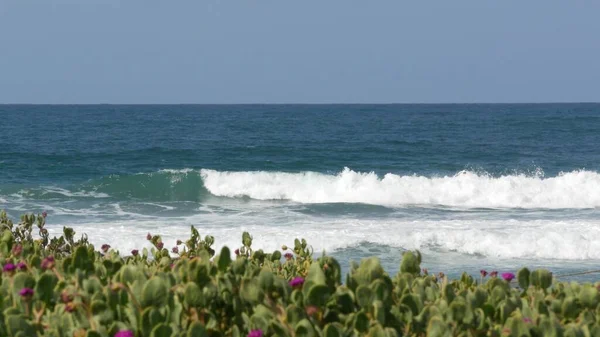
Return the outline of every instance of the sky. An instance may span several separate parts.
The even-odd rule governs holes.
[[[527,1],[469,0],[462,1],[342,0],[313,1],[265,0],[176,0],[0,0],[0,103],[42,103],[63,104],[92,103],[368,103],[599,102],[600,95],[600,1],[531,0]]]

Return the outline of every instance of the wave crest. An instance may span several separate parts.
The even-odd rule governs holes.
[[[313,172],[293,173],[256,171],[250,172],[232,172],[204,169],[200,171],[206,189],[214,195],[229,197],[248,197],[261,200],[283,199],[301,203],[360,203],[390,206],[424,205],[475,208],[591,208],[600,207],[600,176],[597,172],[581,170],[561,174],[555,177],[544,178],[542,174],[531,176],[523,174],[494,177],[469,171],[462,171],[453,176],[429,177],[414,175],[399,175],[388,173],[381,178],[374,173],[361,173],[345,168],[341,173],[332,175]]]

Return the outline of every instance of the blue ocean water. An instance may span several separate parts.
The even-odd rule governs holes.
[[[87,233],[95,244],[109,243],[123,253],[146,246],[145,233],[150,232],[163,235],[168,246],[189,234],[190,224],[215,237],[217,246],[239,247],[243,230],[253,234],[256,248],[275,249],[297,237],[305,237],[316,251],[334,255],[345,263],[370,255],[378,255],[389,270],[396,271],[402,250],[420,249],[427,269],[454,274],[464,270],[478,274],[479,269],[514,270],[517,266],[548,267],[558,274],[597,268],[600,263],[600,104],[452,104],[448,105],[24,105],[0,105],[0,206],[15,218],[24,211],[48,211],[50,232],[59,233],[64,225],[74,227],[79,234]]]

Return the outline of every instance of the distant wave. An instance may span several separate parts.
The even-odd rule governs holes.
[[[372,173],[359,173],[346,168],[341,173],[333,175],[312,172],[296,173],[270,172],[226,172],[204,169],[200,171],[206,189],[215,196],[238,197],[243,196],[262,200],[283,199],[301,203],[360,203],[390,206],[421,205],[436,205],[472,208],[591,208],[600,207],[600,173],[582,170],[564,173],[554,177],[544,178],[539,175],[530,176],[522,174],[496,177],[464,170],[453,176],[431,177],[412,175],[403,176],[389,173],[382,177]]]

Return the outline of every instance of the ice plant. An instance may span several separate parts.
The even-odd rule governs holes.
[[[515,277],[515,274],[507,272],[508,273],[502,273],[501,275],[504,280],[508,282],[512,281]]]
[[[248,333],[247,337],[262,337],[263,335],[263,331],[260,329],[255,329],[257,330],[252,330]]]
[[[304,282],[304,278],[300,277],[296,277],[290,281],[289,284],[289,285],[293,287],[297,287],[302,286]]]
[[[20,296],[24,297],[28,297],[26,298],[33,296],[34,292],[34,290],[30,288],[22,288],[19,292]]]
[[[65,305],[65,311],[69,312],[69,313],[74,311],[76,308],[74,303],[70,302]]]
[[[130,330],[120,330],[113,336],[116,337],[134,337],[134,335],[132,331]]]
[[[6,272],[13,272],[16,268],[16,266],[12,263],[6,263],[3,267],[3,271]]]
[[[50,256],[44,259],[41,264],[41,268],[44,270],[51,269],[54,267],[55,263],[54,257]]]
[[[28,267],[27,266],[24,262],[20,262],[17,264],[17,268],[20,270],[24,270]]]
[[[307,315],[310,316],[312,316],[318,312],[318,307],[314,306],[307,306],[305,310]]]
[[[133,256],[137,256],[139,254],[139,250],[135,249],[134,248],[131,252],[131,253]]]
[[[64,303],[68,303],[72,301],[73,300],[73,296],[67,292],[65,291],[64,290],[61,294],[61,301]]]
[[[13,256],[20,256],[22,252],[22,246],[21,244],[17,244],[12,248],[12,252]]]

